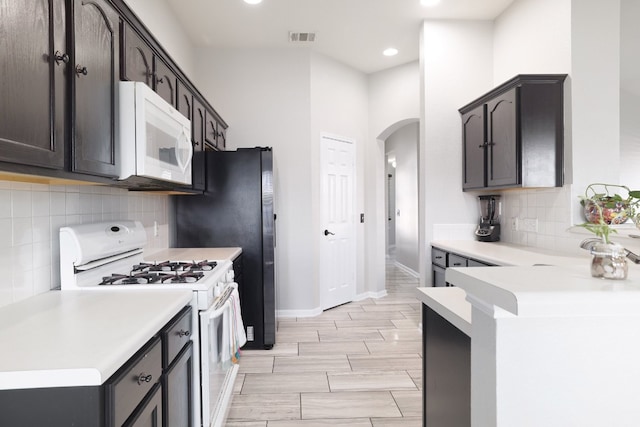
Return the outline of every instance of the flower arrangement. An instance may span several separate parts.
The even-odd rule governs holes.
[[[602,239],[604,243],[610,243],[609,237],[611,233],[617,233],[617,231],[610,226],[625,223],[631,217],[638,226],[640,220],[640,213],[636,214],[636,209],[640,202],[640,191],[633,191],[623,185],[594,183],[589,185],[585,191],[585,195],[581,197],[580,202],[584,209],[584,215],[587,222],[580,225]]]

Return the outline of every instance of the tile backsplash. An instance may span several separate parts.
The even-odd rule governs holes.
[[[518,189],[498,191],[494,194],[500,194],[502,206],[501,217],[501,242],[505,242],[538,249],[576,255],[585,253],[579,248],[580,241],[591,235],[577,227],[572,227],[572,207],[577,209],[579,201],[572,195],[571,186],[567,185],[561,188],[527,189]],[[433,240],[474,240],[474,230],[478,224],[433,224]]]
[[[100,186],[54,185],[34,184],[0,180],[0,270],[5,272],[0,281],[0,307],[58,287],[60,283],[59,256],[59,230],[62,226],[119,219],[140,220],[147,231],[148,244],[145,251],[168,248],[168,212],[169,196],[126,191],[122,189]],[[154,223],[157,223],[158,235],[154,236]]]
[[[537,248],[572,254],[580,253],[579,243],[586,235],[570,231],[572,224],[572,203],[577,205],[578,200],[572,200],[571,188],[569,185],[559,188],[512,190],[501,192],[502,198],[501,241]]]

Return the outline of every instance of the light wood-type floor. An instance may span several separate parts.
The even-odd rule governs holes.
[[[226,427],[319,427],[323,426],[376,427],[417,427],[422,425],[421,410],[422,369],[420,319],[420,304],[414,296],[418,280],[389,263],[387,267],[386,297],[354,302],[328,310],[314,318],[278,318],[277,343],[271,351],[246,351],[242,353],[235,391]]]

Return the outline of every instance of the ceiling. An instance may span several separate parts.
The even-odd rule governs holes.
[[[259,5],[249,5],[240,0],[167,0],[187,34],[197,47],[238,48],[297,48],[305,46],[348,65],[365,73],[371,73],[416,60],[419,56],[419,35],[421,22],[426,19],[465,19],[492,20],[510,5],[514,0],[442,0],[436,7],[422,7],[418,0],[265,0]],[[316,32],[316,40],[312,43],[289,43],[289,31],[298,32]],[[398,56],[390,57],[382,56],[382,50],[392,46],[399,50]]]

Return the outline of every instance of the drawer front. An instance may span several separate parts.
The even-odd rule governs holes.
[[[448,267],[467,267],[467,263],[468,259],[464,257],[455,254],[449,253],[448,258]]]
[[[192,329],[192,311],[191,306],[187,307],[174,318],[162,331],[163,343],[163,368],[167,368],[172,362],[186,344],[190,343],[191,336],[194,332]]]
[[[110,409],[112,416],[110,426],[122,426],[127,419],[160,379],[162,372],[162,353],[160,337],[156,337],[137,355],[124,365],[120,372],[108,384],[109,401],[113,403]]]
[[[446,252],[436,248],[432,248],[432,263],[437,265],[441,267],[445,267],[447,266],[446,261]]]
[[[491,264],[486,263],[479,261],[471,259],[468,259],[467,264],[468,267],[476,267],[487,266],[491,266]]]

